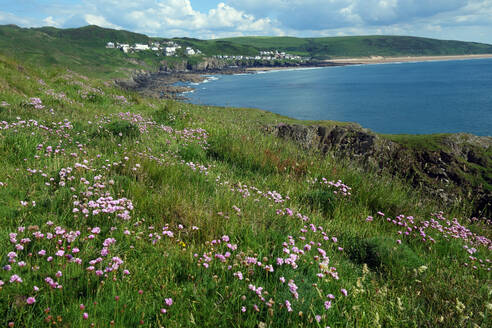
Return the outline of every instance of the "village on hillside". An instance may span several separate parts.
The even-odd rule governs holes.
[[[173,41],[167,41],[162,43],[156,42],[152,42],[149,44],[145,44],[135,43],[133,46],[127,43],[111,42],[107,42],[106,48],[111,49],[118,49],[126,53],[130,53],[142,51],[152,51],[162,55],[170,57],[182,55],[189,56],[195,56],[202,55],[201,51],[188,46],[184,48],[184,47]],[[235,60],[276,60],[278,59],[283,60],[300,61],[310,59],[295,55],[290,54],[277,50],[273,50],[269,51],[260,51],[258,55],[254,56],[238,55],[214,55],[213,58]]]
[[[144,44],[136,43],[132,45],[125,43],[113,42],[109,42],[106,44],[106,48],[113,49],[119,49],[125,53],[128,53],[142,51],[153,51],[159,53],[161,53],[166,56],[176,56],[179,49],[183,49],[183,53],[188,56],[202,55],[202,53],[200,50],[189,47],[184,48],[180,45],[172,41],[169,41],[161,43],[157,42],[153,42],[149,45],[150,44]]]

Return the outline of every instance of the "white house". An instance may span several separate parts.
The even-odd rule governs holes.
[[[137,44],[139,43],[135,44],[134,49],[137,50],[148,50],[151,48],[147,45],[143,44]]]
[[[118,44],[120,50],[121,49],[124,53],[128,53],[130,49],[130,45],[128,44]]]
[[[190,47],[187,47],[186,50],[186,54],[189,55],[194,55],[196,54],[195,50]]]
[[[106,46],[106,48],[115,48],[115,44],[112,42],[108,42]]]
[[[176,53],[176,47],[172,46],[174,47],[166,47],[165,50],[166,56],[174,56]]]

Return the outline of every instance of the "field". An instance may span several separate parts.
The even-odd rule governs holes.
[[[299,121],[257,110],[197,106],[166,100],[152,99],[118,89],[110,81],[91,78],[64,68],[41,65],[0,55],[0,265],[0,325],[11,327],[454,327],[489,327],[491,323],[491,230],[488,221],[470,218],[467,204],[448,209],[396,178],[362,170],[352,163],[300,149],[292,143],[265,133],[265,126]],[[399,138],[416,147],[421,141],[406,137]]]

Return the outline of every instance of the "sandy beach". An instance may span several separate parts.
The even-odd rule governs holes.
[[[387,57],[377,56],[357,58],[350,58],[336,59],[326,60],[326,62],[330,62],[344,64],[378,64],[383,63],[406,62],[415,62],[434,61],[457,60],[479,59],[488,58],[492,58],[492,54],[478,54],[476,55],[467,55],[433,56],[393,57]]]
[[[443,61],[452,60],[466,60],[475,59],[492,58],[492,54],[478,54],[476,55],[460,55],[438,56],[417,56],[395,57],[386,57],[378,56],[354,58],[345,58],[333,59],[322,61],[322,65],[302,66],[297,67],[293,66],[287,67],[249,67],[244,70],[251,73],[267,71],[289,70],[314,68],[334,66],[352,65],[361,64],[381,64],[386,63],[409,62]]]

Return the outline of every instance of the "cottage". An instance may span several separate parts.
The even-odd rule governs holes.
[[[137,44],[139,43],[135,44],[134,49],[138,51],[143,50],[148,50],[151,48],[147,45],[143,44]]]
[[[171,47],[167,47],[165,48],[165,52],[166,56],[174,56],[176,53],[176,47],[172,46]]]
[[[106,48],[111,48],[111,49],[115,48],[115,44],[113,42],[109,42],[106,44]]]
[[[186,50],[186,54],[191,56],[196,54],[195,50],[190,47],[187,47]]]
[[[124,53],[128,53],[130,49],[130,45],[128,44],[118,44],[119,49],[121,49]]]

